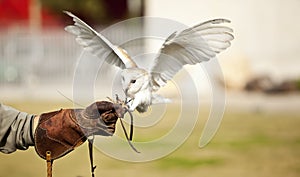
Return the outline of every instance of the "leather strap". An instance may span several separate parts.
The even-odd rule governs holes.
[[[52,169],[53,161],[51,157],[51,151],[47,151],[45,155],[46,156],[47,170],[47,177],[52,177]]]
[[[122,120],[122,118],[119,118],[121,123],[122,128],[124,132],[126,139],[128,142],[130,146],[135,152],[140,153],[133,145],[131,142],[132,141],[133,133],[133,118],[132,113],[128,111],[129,114],[131,119],[130,130],[130,136],[128,136],[126,129]],[[88,138],[88,143],[89,155],[91,171],[91,176],[94,177],[95,177],[95,175],[94,173],[97,166],[94,166],[93,157],[93,148],[94,138],[95,138],[93,134],[91,138]]]
[[[133,133],[133,117],[131,112],[127,110],[128,114],[129,113],[131,120],[130,131],[130,135],[129,137],[123,122],[121,117],[120,119],[119,117],[121,125],[127,141],[130,146],[135,152],[140,153],[134,146],[131,142],[132,141]]]
[[[95,177],[94,172],[96,168],[96,166],[94,166],[93,159],[93,146],[94,140],[94,136],[93,134],[91,139],[88,139],[88,143],[89,155],[90,160],[91,172],[92,177]]]
[[[128,136],[126,129],[122,120],[120,118],[121,125],[125,135],[127,141],[130,146],[135,152],[140,153],[133,145],[131,142],[130,138]],[[130,134],[132,134],[131,132]]]

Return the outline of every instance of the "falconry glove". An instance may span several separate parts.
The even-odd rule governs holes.
[[[115,126],[118,119],[123,117],[125,110],[120,104],[115,104],[111,102],[105,101],[100,101],[92,104],[85,109],[62,109],[57,111],[41,114],[37,128],[36,128],[34,137],[35,143],[35,149],[37,153],[41,158],[46,159],[46,153],[51,151],[51,161],[61,157],[65,155],[71,151],[76,147],[80,145],[86,141],[89,136],[93,135],[112,136],[115,131]]]

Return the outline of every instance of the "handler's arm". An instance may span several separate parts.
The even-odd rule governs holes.
[[[28,149],[29,146],[33,146],[34,144],[33,133],[34,135],[34,121],[35,115],[28,114],[17,110],[8,106],[6,106],[0,103],[0,151],[4,153],[11,153],[15,151],[16,151],[16,149],[24,150]]]

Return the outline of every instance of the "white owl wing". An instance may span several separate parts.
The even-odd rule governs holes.
[[[224,50],[230,46],[231,42],[234,38],[232,34],[233,30],[229,27],[223,26],[223,23],[230,23],[230,21],[225,19],[214,19],[194,26],[190,28],[184,30],[180,32],[175,32],[168,37],[163,44],[158,55],[154,60],[154,64],[151,70],[151,74],[153,87],[153,91],[157,91],[161,87],[165,85],[184,65],[189,64],[195,64],[199,63],[203,61],[207,61],[216,56],[216,54]]]
[[[106,62],[113,65],[117,66],[123,69],[125,68],[136,67],[136,66],[135,62],[131,59],[125,50],[118,46],[114,45],[107,39],[88,25],[86,23],[70,12],[66,11],[63,12],[73,18],[74,24],[75,25],[70,25],[65,28],[66,31],[76,36],[76,39],[77,43],[84,47],[84,49],[85,49],[90,52],[94,55],[101,59],[105,59]]]

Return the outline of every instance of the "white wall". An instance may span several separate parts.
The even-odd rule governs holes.
[[[220,60],[227,78],[235,80],[242,80],[252,76],[252,74],[269,74],[274,78],[289,78],[300,77],[300,20],[300,0],[288,0],[284,1],[280,0],[211,0],[207,1],[201,0],[146,0],[146,15],[153,16],[162,17],[176,20],[190,26],[212,18],[226,18],[231,20],[231,26],[234,30],[235,39],[230,49],[218,56]]]

